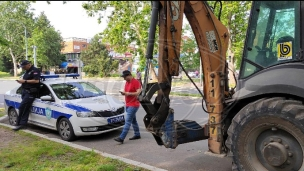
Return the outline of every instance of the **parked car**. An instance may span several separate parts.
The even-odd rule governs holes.
[[[172,76],[172,79],[177,79],[182,80],[182,74],[181,73],[177,76]]]
[[[194,78],[196,78],[196,76],[195,72],[188,72],[189,77]]]
[[[77,78],[78,74],[60,74],[58,75],[48,75],[42,76],[42,78],[39,92],[32,106],[28,122],[31,124],[58,131],[60,136],[63,140],[70,141],[74,140],[78,136],[94,135],[115,130],[122,128],[125,122],[125,104],[117,99],[109,95],[89,82],[78,79],[66,78],[58,78],[60,76]],[[21,100],[22,87],[17,87],[5,93],[4,98],[5,102],[4,104],[5,110],[8,115],[10,124],[15,126],[19,110],[18,110]]]

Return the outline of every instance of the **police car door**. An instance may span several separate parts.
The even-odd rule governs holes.
[[[15,95],[14,93],[10,94],[8,98],[6,99],[6,103],[10,103],[9,106],[11,106],[15,107],[15,108],[18,112],[19,115],[19,109],[22,99],[22,87],[20,86],[16,91]],[[38,117],[34,111],[33,112],[33,107],[31,107],[30,110],[29,119],[28,117],[28,122],[31,123],[35,124],[35,121],[38,120],[39,120],[39,115]]]
[[[37,115],[37,117],[35,117],[35,121],[37,125],[47,128],[52,129],[56,129],[56,125],[53,123],[55,122],[53,116],[52,107],[56,106],[55,105],[54,99],[52,94],[49,90],[49,89],[46,85],[42,83],[38,94],[38,98],[36,98],[33,104],[32,111],[32,113]],[[45,97],[49,97],[49,99],[47,98],[42,98]]]

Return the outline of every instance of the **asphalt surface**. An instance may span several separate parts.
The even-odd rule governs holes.
[[[180,145],[175,149],[168,149],[163,146],[158,146],[152,135],[145,130],[143,119],[145,113],[141,106],[137,114],[137,120],[139,124],[142,139],[129,141],[128,138],[133,136],[133,129],[130,130],[123,144],[119,144],[112,139],[120,135],[121,130],[111,132],[95,136],[80,137],[75,141],[73,143],[98,150],[104,152],[148,164],[160,168],[175,171],[192,171],[196,170],[205,171],[231,171],[231,158],[227,157],[222,158],[204,154],[208,149],[208,144],[207,140],[199,141]],[[183,119],[194,120],[202,125],[207,122],[208,116],[202,109],[201,104],[201,100],[197,98],[183,97],[171,96],[171,106],[175,112],[175,120],[181,120]],[[123,89],[124,81],[89,81],[91,82],[101,89],[123,101],[123,96],[118,95],[119,90]],[[0,93],[0,108],[3,101],[3,93],[19,84],[14,81],[0,81],[1,88]],[[60,138],[57,132],[34,126],[30,126],[30,130],[40,133],[52,138]],[[188,92],[192,94],[196,91],[195,89],[181,87],[177,88],[173,88],[172,91],[179,91]],[[8,123],[8,121],[4,119],[3,123]]]

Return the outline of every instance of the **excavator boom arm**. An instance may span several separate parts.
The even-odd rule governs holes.
[[[227,80],[226,53],[228,46],[228,41],[229,37],[227,28],[218,20],[211,10],[206,1],[153,1],[153,5],[147,52],[147,66],[152,57],[156,25],[158,19],[159,27],[159,53],[158,62],[159,66],[158,79],[158,83],[148,84],[145,78],[143,91],[139,98],[142,105],[147,113],[144,119],[145,126],[149,132],[151,132],[159,145],[163,145],[168,148],[174,148],[179,144],[205,139],[209,139],[209,150],[214,153],[222,154],[223,137],[221,121],[225,98],[224,94],[228,91]],[[209,116],[209,121],[206,125],[202,126],[194,121],[185,120],[179,121],[174,121],[174,111],[170,107],[170,101],[169,96],[171,89],[171,77],[179,75],[179,69],[181,64],[179,60],[180,54],[182,27],[184,13],[187,18],[192,29],[198,46],[198,50],[201,58],[204,78],[203,90],[204,98]],[[153,95],[158,90],[158,94],[153,104],[149,101]]]

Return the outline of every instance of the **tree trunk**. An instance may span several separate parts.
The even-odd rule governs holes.
[[[228,68],[229,73],[228,76],[229,82],[228,82],[230,86],[235,86],[236,84],[234,77],[235,68],[234,61],[234,52],[232,50],[232,41],[230,36],[229,40],[228,49],[228,66],[229,70]],[[232,12],[229,12],[227,16],[228,20],[228,24],[227,28],[230,33],[230,26],[232,23]]]
[[[138,24],[135,24],[134,27],[134,29],[138,37],[139,37],[140,45],[143,45],[143,41],[142,36],[139,31],[140,30]],[[150,69],[149,73],[151,74],[152,78],[153,81],[157,81],[158,80],[157,77],[156,72],[155,72],[153,64],[151,62]],[[146,48],[142,46],[141,49],[144,54],[145,54],[146,50]]]
[[[11,48],[9,48],[10,54],[12,58],[14,69],[14,77],[17,77],[17,64],[16,59],[13,53]]]
[[[151,61],[150,67],[149,74],[151,74],[152,81],[157,81],[158,79],[158,78],[154,69],[154,67]],[[142,51],[145,53],[146,52],[146,48],[142,47]]]
[[[229,85],[233,85],[232,86],[236,85],[236,83],[234,77],[235,68],[234,63],[234,54],[230,48],[228,50],[228,58],[230,55],[230,57],[228,61],[228,66],[230,70],[229,71],[228,77],[229,79]]]
[[[150,73],[152,77],[152,82],[157,82],[158,80],[158,78],[154,69],[154,66],[151,62],[150,70],[149,74]],[[151,71],[152,71],[152,72],[151,73]]]

